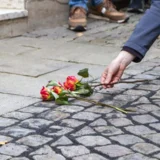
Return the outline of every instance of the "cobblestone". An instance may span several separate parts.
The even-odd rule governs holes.
[[[112,126],[101,126],[93,128],[95,129],[95,130],[103,135],[107,136],[108,135],[113,135],[122,134],[123,132],[119,129]]]
[[[11,156],[17,156],[21,155],[21,154],[26,152],[30,150],[29,149],[27,146],[14,144],[15,143],[10,143],[8,144],[7,144],[1,147],[0,149],[0,153]]]
[[[31,135],[26,137],[25,137],[18,140],[17,143],[26,145],[34,147],[36,147],[40,145],[45,144],[51,140],[52,140],[52,138],[48,138],[43,136],[37,135]]]
[[[156,131],[152,130],[147,127],[142,125],[137,125],[139,126],[131,126],[125,127],[126,130],[134,134],[138,135],[142,135],[156,133]]]
[[[21,126],[25,128],[35,128],[36,129],[45,128],[52,123],[54,122],[42,119],[28,119],[23,121],[20,123],[20,127]]]
[[[81,137],[76,139],[77,141],[85,146],[98,146],[110,144],[111,142],[105,138],[101,136],[83,136]]]
[[[105,158],[100,155],[96,154],[90,154],[86,155],[80,156],[73,158],[73,160],[109,160]]]
[[[117,145],[107,145],[109,146],[97,147],[95,148],[97,151],[102,152],[102,153],[107,155],[112,158],[115,157],[119,157],[125,155],[133,153],[132,152],[132,151],[124,147]]]
[[[5,135],[12,136],[18,138],[25,136],[32,133],[35,133],[35,130],[24,128],[17,126],[13,126],[15,127],[10,127],[0,131],[0,133]]]
[[[33,152],[29,155],[33,156],[33,159],[36,160],[49,160],[55,158],[53,159],[61,160],[65,160],[65,159],[62,155],[58,154],[55,154],[57,153],[53,151],[52,148],[46,145],[45,146],[39,149],[34,152]]]
[[[101,116],[98,114],[87,112],[80,112],[76,114],[71,118],[73,118],[81,120],[86,120],[91,121]]]
[[[154,134],[142,136],[150,140],[156,144],[160,145],[160,133],[156,133],[158,134]]]
[[[154,158],[149,158],[139,153],[135,153],[137,154],[133,154],[122,157],[117,160],[158,160]]]
[[[111,139],[119,142],[120,144],[125,145],[129,145],[137,143],[144,142],[141,138],[138,137],[133,135],[125,134],[126,135],[121,135],[109,137]]]
[[[113,125],[117,127],[119,126],[123,126],[132,125],[133,124],[132,121],[131,121],[126,118],[119,118],[115,119],[109,119],[108,121]]]
[[[132,117],[133,120],[142,124],[151,123],[156,122],[159,120],[157,119],[152,116],[145,114],[147,115],[143,115],[133,116]]]
[[[66,146],[58,147],[62,152],[62,154],[69,158],[76,156],[82,155],[90,153],[90,152],[86,147],[79,145],[75,145],[77,146]]]
[[[134,149],[133,150],[137,151],[146,155],[149,154],[153,153],[160,150],[159,148],[151,144],[147,143],[139,143],[137,144],[136,144],[130,148]]]

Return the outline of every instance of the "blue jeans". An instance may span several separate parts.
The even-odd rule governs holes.
[[[69,0],[69,4],[70,8],[73,7],[78,7],[76,6],[84,8],[87,12],[88,10],[88,6],[87,8],[88,0]],[[102,0],[91,0],[91,5],[95,6],[98,5],[104,1]]]

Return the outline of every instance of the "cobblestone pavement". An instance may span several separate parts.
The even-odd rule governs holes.
[[[117,53],[133,29],[141,15],[131,17],[130,23],[121,25],[115,24],[108,24],[107,22],[99,21],[90,22],[88,31],[83,35],[74,33],[66,30],[64,26],[55,29],[36,31],[28,33],[23,36],[10,39],[1,40],[0,45],[3,50],[0,54],[4,61],[0,61],[1,66],[0,71],[0,81],[1,85],[0,94],[1,106],[5,111],[1,108],[0,121],[0,141],[9,141],[6,145],[0,146],[0,160],[160,160],[160,60],[158,56],[159,48],[159,38],[150,51],[151,53],[144,61],[138,64],[130,66],[125,72],[123,78],[125,80],[149,79],[151,81],[132,84],[117,84],[114,88],[106,90],[97,90],[91,98],[98,100],[105,103],[125,108],[133,109],[136,111],[128,114],[123,114],[110,108],[98,106],[83,102],[73,101],[71,106],[58,106],[51,102],[42,102],[39,98],[39,88],[52,78],[59,78],[60,80],[86,66],[91,69],[92,74],[98,79],[106,64],[113,58],[110,54],[113,51]],[[106,56],[110,57],[108,61],[103,57]],[[4,44],[11,45],[5,48]],[[83,58],[79,55],[85,53]],[[96,54],[100,52],[101,56]],[[104,53],[106,49],[108,53]]]

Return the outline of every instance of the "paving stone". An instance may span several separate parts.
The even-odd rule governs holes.
[[[112,113],[106,114],[106,117],[107,119],[112,118],[121,118],[126,117],[126,115],[120,112],[116,112],[118,113]]]
[[[156,144],[160,145],[160,133],[156,133],[158,134],[154,134],[142,136],[148,139]]]
[[[12,157],[4,155],[0,155],[0,159],[3,160],[8,160]]]
[[[72,128],[78,127],[84,124],[85,122],[73,119],[65,119],[61,121],[60,125],[67,127],[74,127]]]
[[[55,126],[51,126],[45,133],[45,135],[54,136],[62,136],[73,131],[73,129],[68,127]]]
[[[12,143],[10,143],[5,145],[1,147],[0,148],[0,153],[3,154],[10,156],[18,156],[24,153],[29,151],[29,148],[27,146],[14,144]]]
[[[136,135],[140,135],[141,136],[142,135],[156,133],[155,131],[150,129],[145,126],[141,125],[137,125],[133,126],[129,126],[124,128],[131,133],[135,134]]]
[[[73,144],[72,141],[65,136],[63,136],[55,142],[50,145],[53,146],[66,145]]]
[[[94,106],[85,110],[87,112],[91,112],[104,114],[109,113],[113,111],[113,109],[108,107]]]
[[[100,118],[101,119],[96,120],[88,125],[92,126],[106,126],[107,124],[107,123],[104,119]]]
[[[130,95],[118,95],[114,97],[114,100],[127,101],[125,102],[133,101],[139,98],[138,96]]]
[[[156,122],[159,120],[157,119],[152,116],[145,114],[147,115],[142,115],[132,116],[132,119],[137,122],[143,124]]]
[[[108,159],[101,156],[102,155],[94,154],[95,153],[91,154],[80,156],[73,158],[73,160],[108,160]]]
[[[57,108],[55,109],[59,111],[73,113],[78,112],[84,109],[83,107],[70,105],[71,106],[65,105],[67,106],[60,106]]]
[[[0,116],[0,127],[5,127],[10,126],[18,122],[19,121],[11,119],[5,118],[1,118]]]
[[[136,136],[127,134],[123,134],[125,135],[121,135],[109,137],[111,139],[118,142],[123,145],[129,145],[137,143],[144,142],[142,139]]]
[[[137,151],[146,155],[156,152],[160,150],[160,148],[157,147],[149,143],[138,143],[134,145],[131,147],[131,148],[136,151]]]
[[[113,125],[117,127],[122,126],[132,125],[133,124],[132,121],[128,120],[130,119],[124,118],[118,118],[114,119],[109,119],[108,121]]]
[[[141,105],[137,105],[138,108],[148,112],[155,111],[153,110],[157,111],[160,110],[158,109],[160,108],[155,105],[149,104],[145,104]]]
[[[3,134],[15,137],[19,138],[27,135],[33,133],[35,133],[35,130],[24,128],[17,126],[12,126],[14,127],[9,127],[5,129],[0,131],[1,134]]]
[[[109,146],[95,147],[95,151],[96,150],[102,153],[107,155],[112,158],[117,157],[123,156],[129,154],[133,153],[132,152],[131,150],[121,146],[117,145],[107,145]]]
[[[86,126],[85,127],[76,132],[71,134],[72,136],[76,137],[86,135],[93,134],[97,133],[90,127]]]
[[[48,120],[57,121],[64,119],[70,116],[70,114],[58,111],[47,111],[43,113],[38,116],[38,117],[43,118]]]
[[[9,160],[30,160],[28,158],[24,157],[20,157],[18,158],[13,158]]]
[[[150,98],[155,99],[157,98],[158,100],[160,96],[160,90],[159,90]]]
[[[145,74],[140,74],[133,77],[137,79],[142,79],[153,80],[159,76],[150,75],[148,72],[143,73]]]
[[[27,113],[17,112],[8,112],[10,113],[6,113],[6,114],[2,116],[8,118],[12,118],[16,119],[21,120],[27,119],[33,116],[31,113]]]
[[[149,124],[149,126],[160,131],[160,123],[151,123],[153,124]]]
[[[122,157],[118,158],[118,160],[156,160],[158,159],[152,158],[150,158],[143,155],[139,153],[135,153],[137,154],[132,154]]]
[[[152,114],[158,117],[160,117],[160,110],[156,110],[158,111],[153,111]]]
[[[34,77],[36,77],[46,73],[55,71],[64,67],[67,67],[68,64],[65,62],[61,63],[61,62],[48,59],[44,58],[44,59],[39,58],[41,57],[35,56],[34,58],[27,54],[26,55],[24,54],[23,56],[17,55],[19,56],[13,56],[5,55],[0,57],[2,58],[0,61],[1,65],[0,72],[6,73],[10,73],[20,75]],[[39,50],[36,51],[39,52]],[[25,57],[25,62],[24,60]],[[36,60],[36,64],[35,62]],[[30,69],[31,68],[33,69]]]
[[[112,126],[100,126],[98,127],[93,128],[95,129],[95,130],[103,135],[107,136],[112,135],[122,134],[123,132],[119,129]]]
[[[27,145],[32,147],[36,147],[47,143],[48,142],[52,140],[52,138],[48,138],[40,135],[30,135],[25,137],[24,137],[18,140],[17,143]]]
[[[154,157],[160,159],[160,153],[156,154],[155,153]]]
[[[25,128],[30,128],[41,129],[45,128],[54,122],[42,119],[36,118],[31,118],[33,119],[28,119],[21,122],[19,125]]]
[[[73,118],[81,120],[85,120],[92,121],[97,118],[101,116],[98,114],[87,112],[80,112],[71,117]]]
[[[52,150],[52,148],[47,145],[46,145],[41,148],[31,153],[30,155],[34,157],[32,158],[35,160],[49,160],[53,159],[58,160],[66,160],[62,155],[58,154],[56,154],[56,152]]]
[[[69,158],[82,155],[90,153],[90,151],[85,147],[81,145],[74,145],[70,146],[66,146],[58,147],[58,150],[59,148],[64,156]]]
[[[0,142],[7,141],[8,142],[12,140],[13,138],[6,136],[0,135]]]
[[[151,102],[147,99],[149,98],[144,97],[140,97],[142,98],[139,98],[136,102],[132,103],[133,105],[140,104],[150,104]]]
[[[157,99],[152,99],[153,104],[154,102],[159,108],[160,106],[160,101],[157,97]]]
[[[151,92],[149,91],[139,90],[135,90],[132,89],[128,90],[124,92],[123,93],[123,94],[130,95],[143,96],[147,95]]]
[[[76,139],[77,141],[85,146],[98,146],[110,144],[111,142],[107,139],[101,136],[84,136],[80,137]]]
[[[20,112],[24,112],[34,114],[38,114],[47,110],[49,109],[47,108],[40,107],[42,108],[38,107],[34,107],[30,106],[31,107],[27,107],[19,110]]]
[[[160,89],[160,86],[152,84],[143,85],[143,84],[139,86],[138,85],[137,89],[140,89],[152,91],[158,91],[156,90]]]
[[[119,89],[124,89],[122,90],[130,89],[136,86],[136,84],[131,84],[119,83],[120,84],[116,84],[115,87]]]

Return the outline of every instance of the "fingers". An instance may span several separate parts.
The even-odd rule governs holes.
[[[113,74],[110,70],[109,72],[109,68],[107,68],[103,73],[101,77],[101,83],[106,85],[103,85],[103,88],[111,88],[112,87],[109,83],[111,82],[113,75]],[[108,86],[108,84],[109,84],[109,85]]]

